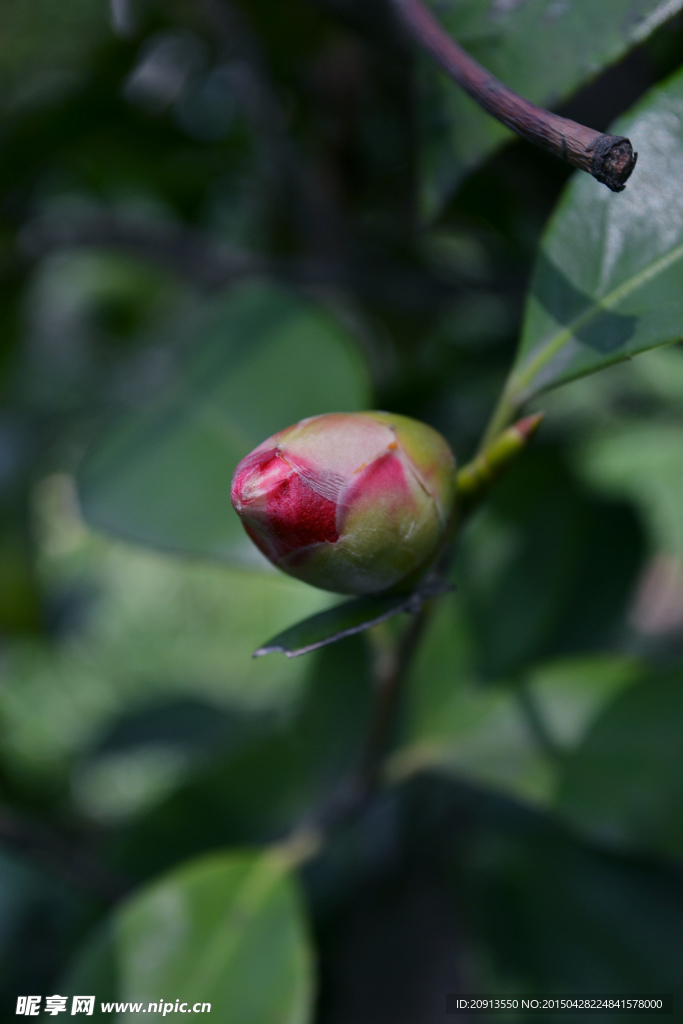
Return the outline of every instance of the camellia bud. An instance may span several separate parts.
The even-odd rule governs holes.
[[[328,414],[306,419],[270,437],[239,463],[233,477],[231,499],[251,539],[274,564],[287,573],[320,588],[342,593],[369,594],[409,584],[427,567],[440,548],[453,513],[456,490],[455,458],[443,437],[429,426],[407,417],[381,412]]]

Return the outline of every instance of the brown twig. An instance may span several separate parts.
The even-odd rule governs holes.
[[[543,109],[515,93],[474,60],[450,37],[420,0],[392,0],[410,34],[481,107],[519,135],[576,167],[586,171],[613,191],[622,192],[638,157],[627,138],[602,133]]]

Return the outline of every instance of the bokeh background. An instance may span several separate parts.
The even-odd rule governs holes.
[[[21,994],[85,991],[107,998],[176,998],[193,985],[225,1024],[444,1022],[446,993],[680,992],[683,905],[683,355],[677,346],[659,349],[544,396],[542,433],[465,533],[454,570],[455,592],[442,599],[412,669],[383,792],[290,877],[253,881],[250,862],[326,805],[360,756],[372,695],[371,670],[386,637],[356,637],[300,659],[250,657],[273,634],[335,601],[268,569],[246,543],[228,502],[232,469],[256,443],[302,416],[343,409],[383,408],[425,419],[446,434],[462,462],[472,454],[514,357],[530,275],[545,226],[570,171],[483,118],[407,44],[387,3],[358,0],[60,0],[4,0],[0,14],[0,1001],[9,1020]],[[683,45],[679,2],[558,3],[449,0],[434,6],[472,52],[520,90],[600,129],[676,71]],[[181,953],[166,951],[162,939],[178,932]],[[192,908],[185,932],[174,899]]]

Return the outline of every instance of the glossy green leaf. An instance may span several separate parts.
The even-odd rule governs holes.
[[[98,1012],[100,1019],[128,1022],[138,1020],[140,1012],[153,1012],[149,1004],[188,1004],[190,1008],[210,1003],[211,1018],[243,1024],[304,1024],[311,1019],[313,990],[311,953],[297,886],[284,861],[275,854],[237,853],[215,855],[183,866],[136,893],[116,909],[96,941],[89,943],[66,984],[69,994],[96,991],[98,1011],[102,1001],[141,1002],[139,1011]]]
[[[681,0],[575,0],[569,3],[540,0],[430,0],[438,19],[469,53],[516,92],[543,106],[555,106],[646,38],[656,27],[683,7]],[[426,178],[424,199],[428,212],[438,208],[464,174],[505,141],[515,136],[483,110],[430,62],[423,71],[422,125]]]
[[[648,677],[625,691],[603,712],[582,743],[566,762],[555,808],[575,826],[604,842],[680,858],[683,853],[683,748],[680,739],[683,728],[683,673],[677,671]]]
[[[617,196],[596,187],[587,176],[577,175],[570,184],[545,235],[528,298],[522,341],[508,389],[509,400],[515,405],[538,393],[652,348],[677,341],[683,336],[683,197],[679,185],[683,145],[683,74],[678,73],[661,87],[654,89],[636,109],[612,128],[616,133],[629,135],[641,158],[625,192]]]
[[[288,657],[296,657],[366,630],[400,613],[418,614],[425,600],[440,596],[451,589],[451,584],[434,582],[424,584],[411,594],[366,596],[347,601],[301,622],[279,634],[254,652],[254,658],[276,652],[284,653]]]
[[[354,411],[367,405],[367,379],[357,350],[344,330],[323,309],[274,287],[261,285],[234,290],[218,303],[211,321],[198,336],[196,352],[172,388],[145,409],[122,416],[90,451],[80,471],[80,494],[86,518],[95,526],[150,546],[263,565],[264,561],[246,536],[230,504],[230,480],[237,462],[270,435],[304,417],[334,411]]]

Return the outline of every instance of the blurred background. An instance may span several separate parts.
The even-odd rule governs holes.
[[[5,0],[0,11],[0,1004],[9,1019],[21,994],[65,992],[74,977],[103,1000],[147,991],[130,966],[143,960],[125,909],[161,877],[172,890],[187,864],[215,851],[252,850],[285,837],[334,795],[358,757],[367,725],[377,641],[364,635],[301,659],[251,658],[251,652],[277,632],[335,600],[268,569],[243,538],[228,501],[235,463],[266,436],[304,416],[344,409],[383,408],[424,419],[446,434],[461,462],[472,455],[514,357],[535,253],[570,170],[484,119],[408,45],[387,3],[358,0],[61,0]],[[441,601],[411,672],[385,791],[305,865],[295,879],[301,928],[282,948],[302,950],[291,1004],[264,967],[261,982],[274,1007],[244,1011],[229,982],[215,982],[213,1018],[225,1022],[445,1022],[445,993],[676,992],[683,939],[683,353],[673,345],[543,396],[542,434],[465,533],[454,571],[455,592]],[[468,48],[516,87],[601,130],[678,67],[683,39],[680,3],[605,3],[605,26],[586,4],[570,4],[451,2],[434,5]],[[157,996],[176,1000],[175,975],[166,962],[152,969]],[[255,963],[268,963],[277,922],[253,937]],[[191,941],[200,960],[210,947],[201,927]]]

